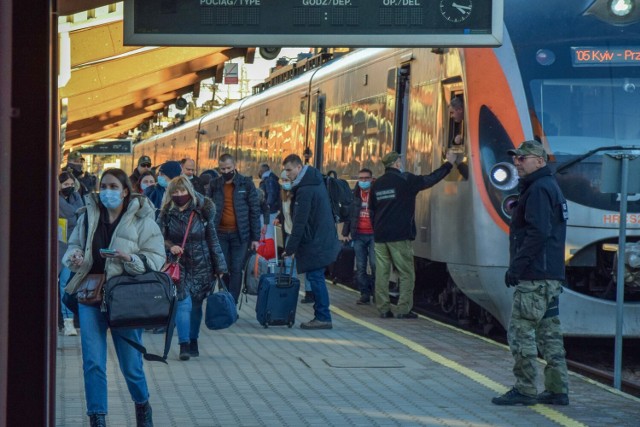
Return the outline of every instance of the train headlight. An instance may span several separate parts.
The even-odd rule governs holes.
[[[501,205],[503,213],[508,217],[511,218],[514,209],[516,205],[518,200],[518,196],[516,195],[509,195],[503,200]]]
[[[490,179],[493,186],[502,191],[509,191],[515,188],[518,184],[518,177],[517,170],[514,165],[503,162],[493,166],[490,172]]]
[[[630,14],[634,7],[633,0],[613,0],[610,4],[610,9],[613,14],[620,17],[624,17]]]

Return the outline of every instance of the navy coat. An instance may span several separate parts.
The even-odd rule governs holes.
[[[327,191],[321,173],[315,168],[308,166],[300,182],[292,188],[292,218],[293,222],[292,231],[286,246],[285,250],[288,255],[294,254],[298,274],[326,267],[337,259],[340,248],[336,228]]]

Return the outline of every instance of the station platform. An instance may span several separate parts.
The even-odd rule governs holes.
[[[507,391],[513,383],[511,355],[505,346],[422,317],[418,319],[381,319],[374,306],[356,306],[357,293],[339,285],[328,284],[332,305],[333,329],[307,331],[299,328],[299,323],[313,318],[312,306],[299,303],[295,327],[262,328],[255,319],[255,296],[242,303],[239,322],[224,331],[210,331],[203,327],[199,341],[200,357],[184,362],[178,360],[177,336],[170,354],[168,366],[157,362],[145,362],[155,426],[514,426],[638,426],[640,422],[640,400],[575,374],[570,375],[570,406],[541,405],[505,407],[492,405],[491,398]],[[89,425],[85,407],[79,337],[60,336],[57,355],[56,425],[68,427]],[[109,412],[106,423],[111,426],[135,426],[134,409],[109,338],[108,372]],[[164,336],[145,333],[142,339],[150,352],[161,355]],[[538,376],[542,392],[542,375]]]

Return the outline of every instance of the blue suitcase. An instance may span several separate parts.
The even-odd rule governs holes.
[[[279,272],[265,274],[260,277],[256,307],[256,317],[259,323],[265,328],[276,325],[286,325],[290,328],[294,325],[300,283],[299,279],[288,274],[284,274],[281,267]]]

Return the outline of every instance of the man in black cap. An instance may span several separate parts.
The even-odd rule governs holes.
[[[83,196],[93,191],[95,191],[97,182],[97,178],[93,175],[83,172],[84,164],[84,159],[79,151],[73,151],[68,154],[67,159],[67,165],[61,169],[71,172],[81,185],[79,192]]]
[[[546,163],[548,156],[542,144],[534,140],[524,141],[517,149],[509,150],[520,177],[519,187],[520,193],[512,213],[509,232],[510,248],[510,263],[505,275],[506,287],[514,287],[513,306],[508,329],[508,342],[514,361],[513,372],[516,378],[514,387],[503,395],[492,398],[492,403],[499,405],[532,405],[537,403],[561,405],[568,405],[568,377],[563,338],[559,317],[559,297],[565,277],[565,243],[568,214],[567,203],[553,174]],[[544,391],[538,395],[536,383],[538,350],[547,363],[544,372]]]
[[[390,310],[389,287],[389,275],[393,266],[399,273],[399,289],[400,293],[397,305],[397,319],[416,319],[418,315],[411,311],[413,307],[413,292],[415,284],[414,257],[412,242],[416,237],[415,214],[415,201],[418,193],[433,186],[450,173],[457,155],[451,151],[446,152],[446,162],[431,174],[419,176],[405,172],[401,155],[394,151],[385,155],[382,160],[386,172],[372,185],[369,204],[374,233],[375,251],[376,259],[375,302],[382,318],[390,318],[395,316]]]
[[[138,160],[138,166],[134,170],[132,174],[129,178],[131,182],[132,186],[135,186],[139,179],[142,174],[146,172],[151,170],[152,162],[149,156],[143,154]]]

